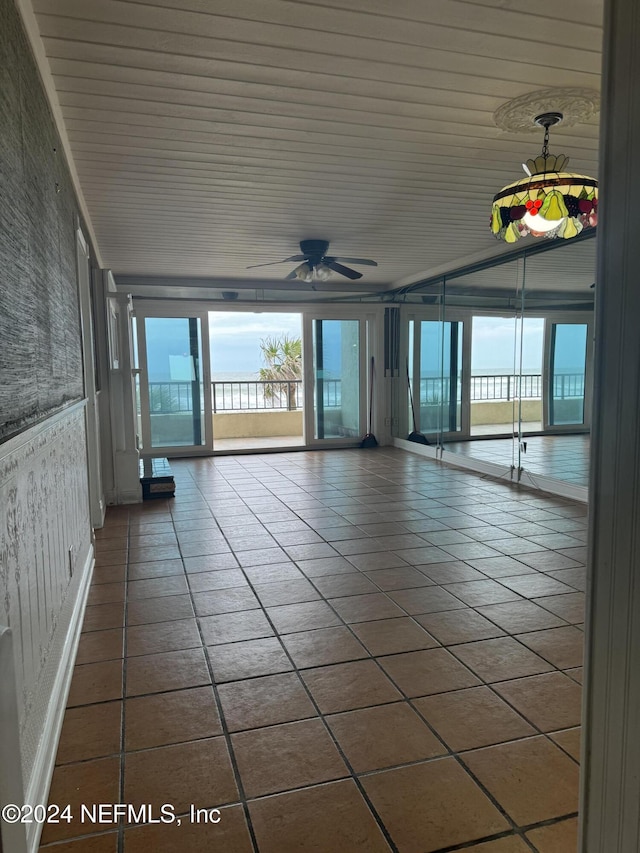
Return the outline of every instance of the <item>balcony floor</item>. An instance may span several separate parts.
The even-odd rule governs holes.
[[[276,448],[287,448],[291,447],[304,446],[304,441],[301,435],[289,436],[254,437],[242,438],[230,438],[216,439],[214,436],[214,451],[219,452],[232,452],[242,450],[260,450]]]

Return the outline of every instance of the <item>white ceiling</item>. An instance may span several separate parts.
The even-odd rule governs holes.
[[[362,268],[365,283],[389,285],[496,247],[488,228],[491,197],[501,186],[518,177],[521,161],[540,152],[540,133],[510,134],[495,127],[493,111],[510,99],[542,88],[576,86],[599,89],[602,0],[322,0],[45,0],[32,0],[80,181],[105,265],[117,274],[207,277],[228,282],[278,283],[294,265],[246,271],[248,265],[296,254],[300,238],[329,238],[333,254],[376,258],[379,268]],[[589,123],[552,131],[552,150],[570,154],[572,169],[597,174],[597,115]]]

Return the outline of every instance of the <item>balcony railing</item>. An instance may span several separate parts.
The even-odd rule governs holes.
[[[228,412],[275,410],[285,410],[291,411],[301,408],[303,402],[302,383],[299,379],[286,382],[264,381],[222,381],[212,382],[213,413]]]
[[[293,411],[303,407],[303,392],[301,379],[288,382],[260,381],[222,381],[212,382],[212,400],[214,413],[270,410]],[[540,399],[542,395],[542,376],[537,374],[517,376],[489,375],[476,375],[471,377],[471,402],[484,401],[510,401],[514,399]],[[149,382],[149,401],[151,414],[187,413],[192,411],[192,394],[199,384],[186,381]],[[583,373],[557,374],[553,377],[552,391],[554,400],[581,398],[585,392],[585,378]],[[450,383],[439,377],[420,379],[420,405],[438,404],[449,400]],[[341,380],[323,379],[323,402],[325,408],[341,408]]]
[[[542,399],[542,374],[523,375],[519,376],[503,375],[475,375],[471,377],[471,389],[470,398],[471,402],[488,401],[510,401],[514,399]],[[571,374],[555,374],[552,383],[553,399],[567,399],[583,397],[585,392],[585,373],[573,373]],[[451,388],[449,380],[438,377],[430,377],[420,379],[420,400],[422,405],[448,401]]]
[[[303,392],[301,380],[285,381],[221,381],[211,382],[213,413],[253,411],[293,411],[301,409],[303,405]],[[149,382],[149,402],[151,414],[164,414],[187,413],[192,411],[192,395],[195,387],[198,394],[199,384],[186,381]],[[325,408],[341,408],[341,380],[323,379],[323,400]]]

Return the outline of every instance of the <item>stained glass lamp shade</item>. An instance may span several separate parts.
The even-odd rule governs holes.
[[[491,230],[496,237],[510,243],[530,234],[535,237],[560,238],[568,239],[577,236],[583,229],[597,226],[598,189],[597,180],[587,176],[565,171],[569,159],[564,155],[551,155],[548,150],[549,128],[563,119],[561,113],[546,113],[535,118],[536,123],[545,128],[544,142],[541,155],[523,164],[527,177],[506,186],[494,196],[491,217]]]

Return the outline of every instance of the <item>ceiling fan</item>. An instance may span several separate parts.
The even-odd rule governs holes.
[[[343,262],[375,267],[378,263],[369,259],[346,257],[330,256],[326,254],[330,242],[323,240],[302,240],[300,244],[301,254],[295,255],[280,261],[263,263],[250,266],[247,269],[282,263],[302,262],[286,276],[286,280],[291,280],[295,278],[308,283],[316,281],[326,281],[334,272],[353,280],[361,278],[363,274],[344,265]]]

